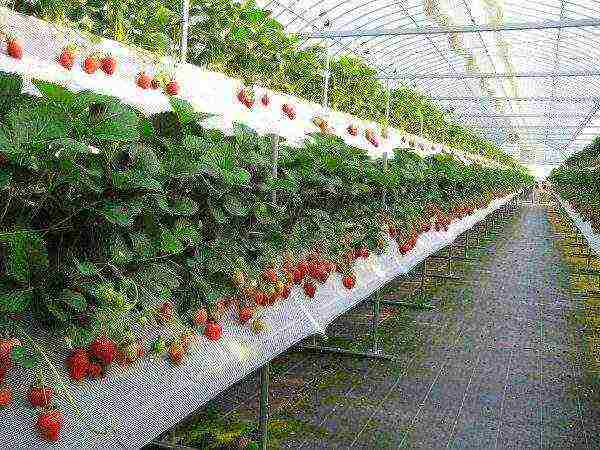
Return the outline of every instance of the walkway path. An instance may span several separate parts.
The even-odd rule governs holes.
[[[600,449],[600,440],[589,410],[579,395],[578,335],[571,320],[576,303],[569,298],[566,272],[555,249],[546,210],[533,205],[522,205],[480,262],[466,276],[466,282],[452,287],[434,312],[413,313],[390,310],[383,338],[387,350],[401,355],[403,362],[394,364],[332,356],[284,355],[275,366],[280,373],[272,383],[272,403],[277,410],[272,424],[273,448],[308,449],[392,449],[397,448],[432,449]],[[331,333],[342,337],[368,333],[369,310],[365,308],[345,316],[332,327]],[[248,380],[249,390],[239,387],[224,394],[216,404],[231,404],[231,394],[254,391],[253,380]],[[248,417],[255,413],[250,405]]]

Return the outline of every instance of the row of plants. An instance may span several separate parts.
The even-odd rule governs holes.
[[[592,227],[596,232],[600,234],[600,138],[596,138],[587,146],[567,159],[562,165],[551,172],[549,179],[555,191],[586,221],[591,223]]]
[[[356,287],[355,261],[384,252],[394,239],[401,253],[410,253],[420,235],[434,229],[441,231],[454,221],[532,181],[519,170],[500,170],[462,164],[444,153],[424,160],[405,149],[397,149],[384,170],[382,160],[372,160],[363,152],[326,133],[315,133],[298,149],[280,141],[276,162],[273,157],[274,136],[261,136],[239,123],[231,136],[201,126],[206,116],[184,101],[170,96],[173,111],[147,116],[115,98],[86,91],[74,93],[51,83],[35,80],[41,98],[22,93],[22,78],[13,74],[0,74],[0,265],[0,378],[9,382],[11,373],[32,378],[29,392],[15,392],[10,383],[0,388],[0,405],[10,407],[14,398],[25,399],[41,412],[36,425],[42,437],[56,441],[65,420],[58,406],[66,398],[51,361],[64,360],[66,374],[75,382],[90,382],[109,375],[114,365],[131,365],[146,357],[167,358],[175,364],[184,363],[198,339],[219,340],[225,327],[247,326],[259,333],[268,327],[261,317],[270,306],[292,295],[302,302],[315,298],[320,286],[339,273],[342,291]],[[54,337],[50,343],[39,340],[39,330]],[[160,336],[149,341],[147,336],[158,331]],[[385,191],[387,209],[381,206]]]
[[[573,245],[580,241],[576,238],[577,228],[568,214],[560,209],[549,215],[549,219],[557,234],[558,239],[555,241],[560,249],[562,258],[569,271],[570,290],[579,303],[576,313],[572,315],[572,325],[578,327],[577,333],[579,337],[576,342],[581,342],[581,365],[584,370],[585,382],[582,387],[585,391],[582,397],[591,401],[593,406],[597,406],[600,401],[599,392],[597,388],[600,381],[600,295],[598,295],[600,283],[600,258],[592,256],[588,257],[582,256],[580,245]]]
[[[322,101],[324,82],[323,74],[326,49],[322,46],[302,46],[299,38],[285,32],[283,26],[271,16],[271,12],[257,7],[254,1],[235,2],[231,0],[191,0],[188,61],[194,64],[241,79],[248,86],[259,86],[290,94],[318,103]],[[480,154],[508,165],[517,166],[516,161],[490,142],[469,129],[448,119],[443,110],[414,89],[404,85],[397,85],[390,90],[391,104],[389,121],[386,117],[387,88],[377,77],[377,71],[358,58],[350,55],[341,55],[330,60],[329,104],[333,109],[349,113],[357,117],[378,122],[384,130],[391,125],[412,134],[417,134],[459,150]],[[146,3],[105,0],[84,3],[65,0],[51,0],[43,1],[24,0],[15,3],[14,8],[19,12],[35,15],[47,20],[146,49],[158,57],[165,55],[178,56],[181,27],[179,2],[156,0]]]

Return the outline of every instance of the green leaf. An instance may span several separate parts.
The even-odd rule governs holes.
[[[127,227],[132,226],[136,218],[141,213],[142,205],[140,201],[122,201],[118,202],[114,201],[107,201],[101,208],[96,210],[96,211],[110,222],[116,225]]]
[[[111,259],[115,264],[121,265],[129,263],[133,260],[133,255],[131,251],[125,242],[120,234],[116,234],[114,237],[110,247]]]
[[[77,267],[80,274],[85,277],[91,276],[95,276],[99,274],[99,270],[93,262],[86,261],[82,261],[77,263]]]
[[[4,153],[16,153],[17,151],[12,141],[12,135],[11,131],[7,129],[5,125],[0,125],[0,151]]]
[[[233,186],[240,186],[247,185],[251,177],[248,171],[242,168],[233,168],[229,169],[221,169],[220,172],[225,182]]]
[[[43,96],[49,100],[50,100],[70,106],[74,99],[76,94],[57,84],[41,80],[34,79],[32,82]]]
[[[178,197],[169,202],[166,196],[162,194],[153,195],[156,200],[159,208],[164,212],[170,215],[177,216],[190,216],[196,214],[198,211],[198,204],[193,200],[187,197]]]
[[[0,191],[4,189],[9,186],[10,183],[12,178],[12,174],[8,172],[1,169],[0,170]]]
[[[7,122],[12,127],[13,140],[16,145],[20,147],[32,146],[37,147],[44,145],[53,140],[68,137],[72,127],[69,119],[66,113],[58,105],[39,103],[34,106],[26,105],[18,105],[9,112],[7,116]]]
[[[0,116],[3,117],[6,112],[15,105],[15,99],[21,95],[22,87],[22,79],[20,75],[16,74],[11,74],[0,71]]]
[[[160,246],[161,250],[169,254],[177,254],[183,252],[184,248],[181,242],[174,233],[167,229],[162,229],[160,236]]]
[[[14,97],[22,92],[22,77],[19,75],[0,71],[0,95],[3,96]]]
[[[82,294],[73,291],[69,289],[64,289],[60,298],[66,305],[79,312],[83,312],[87,307],[87,302],[85,298]]]
[[[48,257],[46,247],[44,242],[36,232],[28,230],[17,230],[10,232],[0,232],[0,244],[6,247],[7,251],[5,262],[5,275],[21,283],[29,283],[35,277],[43,276],[48,266]]]
[[[264,202],[260,202],[255,205],[254,213],[258,221],[264,224],[273,224],[277,222],[277,217],[276,210],[273,205]]]
[[[22,290],[8,289],[10,290],[0,291],[0,311],[7,313],[23,313],[29,306],[33,299],[33,295],[31,291],[27,290]]]
[[[139,256],[143,258],[149,258],[155,256],[156,252],[154,247],[150,239],[144,232],[140,231],[135,233],[130,234],[130,239],[132,243],[132,247],[134,252]]]
[[[234,194],[226,194],[224,197],[223,206],[226,211],[235,216],[241,217],[245,217],[249,214],[251,210],[251,206],[244,203],[240,197]]]
[[[268,178],[265,182],[265,187],[267,190],[267,192],[274,191],[283,191],[289,194],[294,194],[298,192],[300,188],[296,182],[290,179],[280,178]]]
[[[224,224],[228,222],[228,219],[224,212],[222,208],[217,205],[212,205],[209,201],[209,208],[212,215],[215,220],[218,224]]]
[[[173,96],[169,96],[169,101],[174,112],[177,116],[181,124],[184,125],[188,124],[196,120],[197,116],[195,111],[192,105],[187,101]]]
[[[83,127],[81,131],[87,136],[101,141],[114,142],[132,142],[139,139],[139,121],[138,116],[135,110],[129,106],[122,103],[117,99],[89,92],[79,93],[73,106],[81,110]]]
[[[201,242],[201,236],[199,232],[198,227],[184,220],[181,220],[176,223],[173,231],[175,236],[181,241],[189,245],[196,244]]]

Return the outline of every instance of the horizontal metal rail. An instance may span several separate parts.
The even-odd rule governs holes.
[[[512,97],[508,96],[504,97],[495,97],[459,96],[455,97],[445,96],[431,96],[427,98],[436,101],[436,100],[445,101],[463,101],[504,100],[527,101],[539,101],[562,102],[600,102],[600,97],[592,97],[578,96],[570,97],[566,96],[560,97],[538,97],[534,96],[528,97]]]
[[[444,27],[433,26],[429,27],[417,27],[382,29],[365,29],[320,31],[308,33],[296,33],[299,37],[310,39],[349,38],[360,37],[400,36],[415,35],[423,35],[465,33],[478,33],[483,32],[506,31],[536,30],[570,28],[591,27],[600,26],[600,19],[588,19],[534,22],[509,23],[499,24],[486,24],[456,25]]]
[[[512,73],[508,72],[502,73],[496,73],[492,72],[484,73],[431,73],[427,74],[423,73],[415,73],[384,75],[380,75],[377,79],[388,80],[397,80],[408,79],[412,80],[421,79],[454,79],[477,78],[548,78],[556,77],[558,78],[569,77],[585,77],[600,76],[600,70],[581,70],[583,71],[541,72],[522,72]]]

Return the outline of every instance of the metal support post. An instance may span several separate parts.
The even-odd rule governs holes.
[[[325,74],[324,72],[325,77],[322,108],[327,108],[328,104],[328,86],[330,78],[330,44],[329,40],[326,40],[326,44],[325,48],[326,52],[325,67]]]
[[[372,305],[372,319],[371,342],[371,350],[374,354],[379,352],[378,345],[378,330],[380,314],[380,290],[377,290],[373,296]]]
[[[180,56],[180,62],[185,63],[187,59],[188,45],[189,20],[190,0],[182,0],[182,24]]]
[[[268,436],[269,403],[269,379],[270,363],[268,362],[261,368],[260,379],[261,377],[260,394],[260,417],[259,421],[260,441],[261,442],[260,446],[261,450],[267,450]]]
[[[387,152],[384,152],[383,155],[382,168],[383,172],[387,172],[388,160],[388,156]],[[382,195],[382,203],[384,211],[387,210],[387,194],[385,189],[384,188]]]

